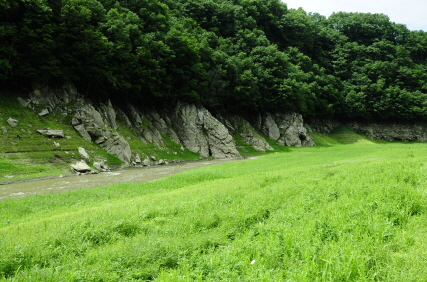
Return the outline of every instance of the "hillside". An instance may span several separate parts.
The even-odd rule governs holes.
[[[132,0],[65,0],[61,1],[41,0],[16,1],[6,0],[0,3],[0,87],[27,93],[47,86],[57,88],[70,82],[76,85],[77,89],[93,102],[111,100],[113,104],[128,103],[157,106],[180,101],[227,113],[299,112],[305,118],[334,118],[342,120],[383,121],[425,121],[427,117],[427,71],[427,33],[420,31],[410,31],[404,25],[392,22],[385,14],[336,13],[327,18],[318,14],[309,14],[302,10],[289,9],[279,0],[193,0],[189,1],[151,0],[142,1]]]
[[[120,108],[110,102],[94,104],[81,96],[73,86],[68,84],[59,89],[44,88],[30,93],[29,97],[22,96],[15,99],[16,94],[4,99],[0,107],[1,149],[0,162],[0,182],[15,181],[32,178],[85,172],[90,173],[130,166],[150,166],[203,158],[234,158],[278,152],[286,150],[283,146],[315,146],[312,138],[305,127],[301,115],[294,113],[278,113],[259,115],[255,121],[248,122],[243,116],[231,115],[214,117],[206,108],[179,102],[174,107],[157,109],[153,108],[139,108],[135,105],[130,104]],[[83,164],[83,169],[76,169],[76,163]]]

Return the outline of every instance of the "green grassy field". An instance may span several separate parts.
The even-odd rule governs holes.
[[[315,139],[321,146],[310,148],[287,148],[287,152],[273,153],[257,159],[206,167],[185,172],[151,182],[138,184],[121,184],[86,190],[0,201],[0,280],[9,281],[427,281],[427,145],[419,143],[379,143],[359,136],[345,129],[340,129],[330,136],[316,135]]]

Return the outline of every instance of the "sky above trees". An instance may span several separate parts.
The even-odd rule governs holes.
[[[320,14],[329,17],[334,12],[338,12],[342,11],[347,12],[378,13],[386,14],[392,22],[403,24],[405,24],[409,30],[420,30],[427,31],[427,0],[356,0],[358,1],[350,0],[281,0],[287,4],[288,8],[292,8],[296,9],[302,7],[305,11]]]

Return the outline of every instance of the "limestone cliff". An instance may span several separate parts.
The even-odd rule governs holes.
[[[240,116],[226,116],[212,113],[203,107],[179,102],[167,109],[143,108],[130,104],[124,107],[118,108],[109,101],[95,105],[89,101],[83,99],[70,83],[59,89],[51,89],[47,87],[36,87],[27,99],[18,98],[19,102],[24,106],[40,111],[39,115],[43,116],[58,111],[65,115],[69,115],[71,119],[70,125],[77,131],[82,138],[88,142],[94,142],[107,152],[118,157],[127,164],[137,163],[141,164],[150,163],[155,156],[146,156],[143,162],[140,157],[145,153],[131,147],[125,137],[120,135],[120,128],[124,127],[130,130],[139,141],[166,150],[165,136],[182,149],[186,148],[190,151],[198,154],[202,157],[225,158],[241,158],[233,136],[240,136],[245,143],[259,151],[274,150],[267,142],[264,136],[269,138],[284,146],[316,146],[305,128],[302,116],[296,113],[266,113],[253,118],[251,122]]]

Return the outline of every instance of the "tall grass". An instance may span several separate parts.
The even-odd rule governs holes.
[[[385,144],[357,143],[350,145],[338,145],[309,148],[292,148],[287,152],[272,154],[257,159],[206,167],[177,174],[160,180],[138,184],[120,184],[94,189],[0,201],[0,278],[6,281],[343,281],[427,281],[426,200],[427,167],[426,163],[427,147],[423,144],[389,143]]]

